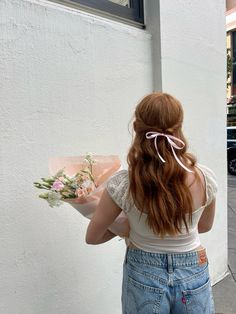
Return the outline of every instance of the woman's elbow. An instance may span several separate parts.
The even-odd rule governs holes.
[[[87,234],[86,235],[85,240],[86,244],[93,245],[97,244],[96,239],[92,237]]]
[[[212,229],[212,225],[198,225],[198,232],[200,233],[204,233],[208,232]]]

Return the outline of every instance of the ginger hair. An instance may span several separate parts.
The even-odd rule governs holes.
[[[175,150],[180,161],[195,173],[195,180],[201,180],[198,174],[194,169],[196,162],[196,157],[192,154],[187,152],[188,145],[182,131],[183,115],[183,109],[181,103],[170,94],[156,92],[145,96],[138,104],[135,110],[133,124],[135,135],[127,156],[129,179],[129,194],[132,198],[137,209],[140,209],[140,216],[145,211],[147,214],[147,223],[154,233],[162,237],[167,234],[174,236],[180,233],[183,225],[189,230],[189,225],[192,221],[193,206],[193,202],[190,190],[190,186],[186,186],[186,181],[187,171],[182,168],[177,162],[173,155],[171,148],[166,138],[161,136],[157,140],[157,146],[160,154],[166,162],[164,164],[158,156],[154,145],[154,141],[146,138],[146,133],[152,131],[169,134],[179,138],[185,143],[185,147],[181,150]]]

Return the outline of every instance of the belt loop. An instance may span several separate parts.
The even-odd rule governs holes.
[[[173,261],[172,254],[167,254],[167,267],[168,273],[173,273]]]
[[[174,270],[173,269],[173,255],[171,254],[167,254],[167,269],[169,278],[168,279],[168,286],[173,287],[173,277],[174,273],[173,275]]]

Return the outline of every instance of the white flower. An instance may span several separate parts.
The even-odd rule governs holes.
[[[51,190],[48,194],[48,198],[47,200],[50,206],[50,207],[59,206],[63,203],[60,201],[62,197],[61,196],[58,192],[52,190],[52,192]]]
[[[93,157],[94,154],[90,152],[85,155],[85,160],[84,158],[85,162],[86,162],[90,164],[94,164],[96,161]]]
[[[82,183],[82,187],[86,189],[89,187],[90,187],[90,186],[92,182],[92,181],[88,179],[86,180]]]
[[[88,179],[89,180],[84,181],[82,185],[81,184],[82,188],[86,189],[88,195],[89,194],[93,191],[94,191],[95,187],[94,181],[93,183],[92,181]]]

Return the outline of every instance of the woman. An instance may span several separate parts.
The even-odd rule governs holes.
[[[97,244],[105,242],[116,236],[107,229],[123,209],[127,216],[130,226],[129,241],[123,266],[122,304],[122,312],[128,314],[170,313],[174,314],[189,313],[214,313],[214,306],[208,268],[208,261],[205,250],[200,242],[199,234],[209,231],[213,224],[215,208],[215,197],[217,189],[214,173],[208,168],[197,163],[195,157],[187,151],[187,142],[182,132],[183,110],[180,102],[170,95],[165,93],[153,93],[144,97],[137,106],[135,112],[135,119],[133,124],[135,136],[127,157],[128,165],[128,171],[124,170],[118,172],[110,178],[96,212],[87,229],[86,242],[92,244]]]

